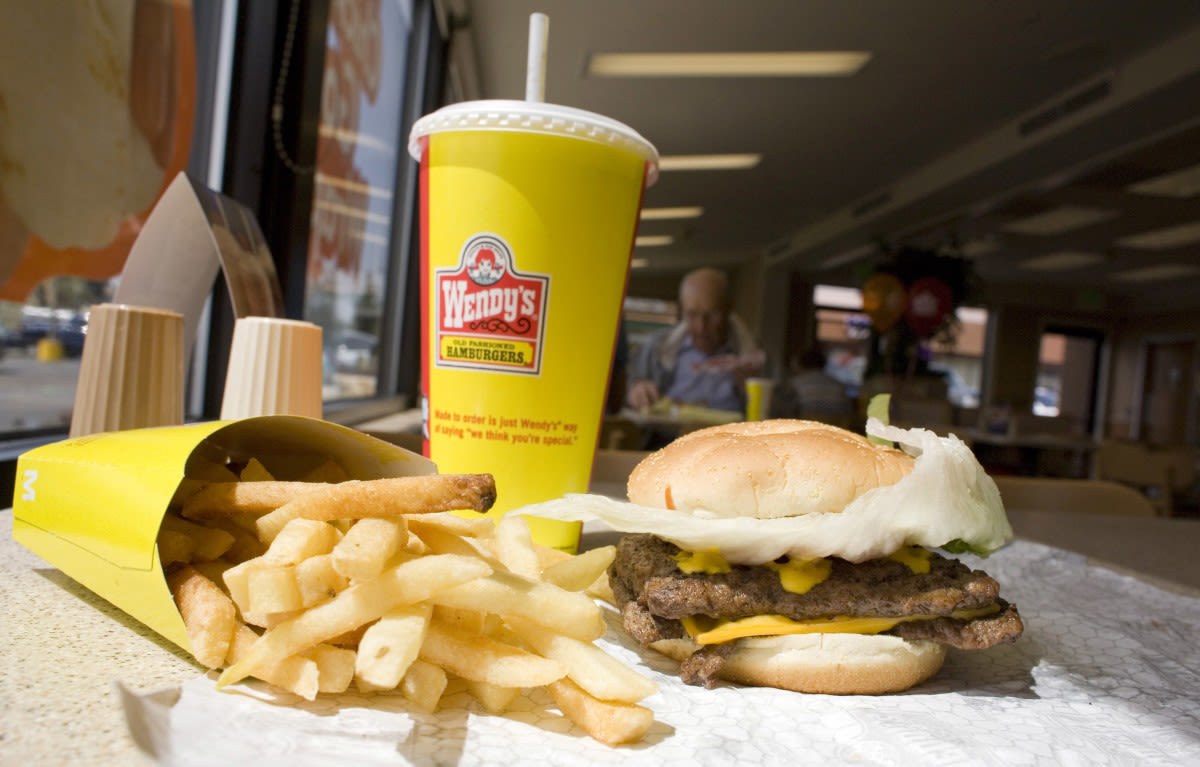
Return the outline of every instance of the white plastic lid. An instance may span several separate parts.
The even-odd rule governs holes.
[[[622,123],[592,112],[543,102],[512,100],[477,100],[448,105],[420,118],[411,130],[408,148],[411,155],[419,161],[421,154],[420,139],[437,132],[483,130],[503,130],[541,133],[579,138],[619,148],[641,157],[648,163],[647,186],[656,182],[658,170],[658,154],[654,146],[637,132]]]

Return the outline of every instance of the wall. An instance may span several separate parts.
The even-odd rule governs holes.
[[[995,343],[983,393],[985,404],[1007,404],[1013,412],[1031,412],[1038,365],[1040,335],[1043,324],[1038,313],[1018,305],[1005,305],[992,310],[992,320],[995,324],[994,335]]]
[[[1200,340],[1200,310],[1196,311],[1153,314],[1137,314],[1124,318],[1112,335],[1112,367],[1110,379],[1110,396],[1106,416],[1110,427],[1107,433],[1116,438],[1133,438],[1139,436],[1136,432],[1140,425],[1140,413],[1145,395],[1142,379],[1146,362],[1145,345],[1148,340]],[[1196,361],[1193,362],[1190,378],[1191,400],[1188,411],[1176,416],[1188,419],[1187,435],[1190,442],[1195,443],[1200,439],[1200,424],[1197,420],[1200,409],[1200,392],[1196,391],[1200,376]]]

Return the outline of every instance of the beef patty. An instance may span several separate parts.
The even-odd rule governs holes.
[[[934,641],[961,649],[981,649],[1017,639],[1024,629],[1016,607],[999,598],[999,584],[987,574],[931,551],[928,572],[915,574],[906,564],[886,558],[856,564],[833,557],[830,576],[801,595],[785,590],[776,571],[764,566],[733,566],[728,574],[682,573],[673,557],[681,550],[673,544],[650,535],[623,536],[608,576],[626,630],[643,644],[686,635],[679,618],[702,615],[720,619],[736,619],[772,613],[797,620],[851,616],[871,617],[940,616],[934,619],[900,623],[888,632],[906,639]],[[725,650],[715,646],[702,650],[703,663],[691,664],[707,669],[696,678],[702,683],[711,683]],[[993,607],[998,609],[980,618],[954,619],[952,612]]]

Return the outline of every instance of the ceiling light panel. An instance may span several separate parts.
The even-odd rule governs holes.
[[[640,216],[642,220],[663,220],[686,219],[698,218],[703,215],[704,209],[698,206],[680,206],[678,207],[648,208],[642,210]]]
[[[1126,236],[1115,241],[1118,246],[1143,250],[1167,250],[1200,242],[1200,221],[1194,221],[1188,223],[1149,231],[1135,235]]]
[[[1200,266],[1189,264],[1160,264],[1152,266],[1137,268],[1120,272],[1113,275],[1114,280],[1124,282],[1150,282],[1189,277],[1200,275]]]
[[[635,239],[635,247],[653,247],[671,245],[674,241],[674,237],[670,235],[647,235],[645,236],[637,236]]]
[[[1002,228],[1006,231],[1031,236],[1054,236],[1079,229],[1116,217],[1118,212],[1113,210],[1070,205],[1065,205],[1028,217],[1011,221]]]
[[[862,51],[784,51],[778,52],[668,53],[610,53],[593,55],[589,62],[589,75],[597,77],[795,77],[848,76],[857,73],[871,59],[871,53]]]
[[[753,153],[735,154],[677,155],[670,155],[659,157],[659,172],[705,170],[736,170],[753,168],[761,162],[762,155]]]
[[[985,238],[974,239],[967,242],[962,245],[959,250],[961,256],[968,259],[975,259],[985,255],[989,255],[997,252],[1002,249],[1002,244],[998,238],[992,237],[983,237]]]
[[[1164,174],[1131,185],[1126,189],[1131,193],[1151,196],[1170,197],[1184,199],[1200,194],[1200,163]]]
[[[1020,263],[1019,267],[1026,270],[1047,272],[1054,271],[1067,271],[1093,265],[1102,261],[1103,257],[1099,254],[1090,252],[1068,251],[1062,251],[1041,256],[1026,260]]]

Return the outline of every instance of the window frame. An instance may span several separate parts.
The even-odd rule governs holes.
[[[221,191],[254,209],[275,260],[288,317],[303,317],[314,188],[314,174],[295,174],[275,149],[271,123],[271,104],[288,32],[291,3],[287,0],[239,4],[237,42],[230,102],[229,137]],[[415,405],[420,381],[418,163],[402,150],[396,167],[392,233],[382,311],[375,396],[329,401],[324,406],[325,418],[341,423],[353,423]],[[334,0],[304,0],[297,15],[287,79],[284,88],[281,139],[294,165],[309,166],[315,163],[330,4]],[[438,105],[444,88],[446,41],[437,22],[432,0],[414,0],[405,90],[396,145],[404,149],[412,122]],[[219,413],[234,318],[220,278],[214,291],[203,382],[202,417],[215,418]],[[265,47],[256,42],[269,36],[274,44]]]

